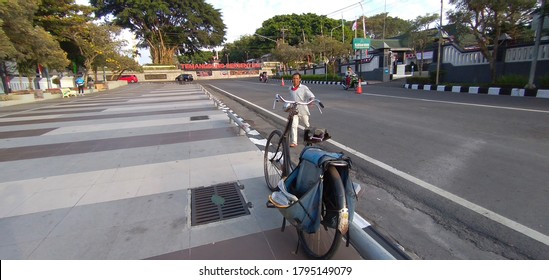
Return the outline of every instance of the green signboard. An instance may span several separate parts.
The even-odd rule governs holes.
[[[353,49],[357,50],[360,49],[369,49],[370,45],[371,39],[367,38],[354,38],[353,41]]]

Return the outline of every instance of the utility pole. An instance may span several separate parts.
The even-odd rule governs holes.
[[[384,16],[383,23],[382,40],[384,44],[385,35],[386,23],[387,12],[386,14],[386,0],[385,0],[384,5]]]
[[[528,85],[527,83],[526,88],[531,89],[537,88],[535,87],[534,81],[537,63],[538,60],[539,48],[541,37],[541,33],[542,33],[545,15],[544,8],[546,4],[546,0],[541,0],[541,6],[540,13],[538,16],[538,25],[536,31],[535,45],[534,46],[533,55],[530,69]]]
[[[282,28],[281,28],[283,43],[284,45],[285,42],[285,31],[289,29],[285,29],[284,27]]]
[[[442,34],[442,22],[443,4],[443,0],[441,0],[441,11],[440,15],[439,32],[438,52],[437,57],[437,63],[436,80],[436,84],[437,86],[439,85],[440,67],[441,53],[442,39],[443,41]]]
[[[342,40],[343,44],[345,42],[344,31],[344,24],[343,13],[342,16],[341,22],[342,32]]]

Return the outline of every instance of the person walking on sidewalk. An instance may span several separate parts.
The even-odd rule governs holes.
[[[289,90],[290,96],[294,101],[301,102],[307,102],[315,99],[315,96],[307,86],[301,84],[301,73],[294,73],[292,76],[292,85]],[[298,114],[293,117],[291,135],[290,139],[291,139],[290,147],[297,147],[298,130],[299,120],[301,119],[305,127],[307,128],[310,126],[309,121],[310,112],[307,105],[297,105]]]
[[[93,93],[94,91],[94,82],[93,78],[88,76],[88,87],[90,91],[90,93]]]
[[[78,88],[78,93],[83,96],[84,94],[84,88],[85,82],[84,78],[80,75],[75,81]]]

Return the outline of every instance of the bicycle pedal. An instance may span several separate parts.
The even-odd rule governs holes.
[[[266,207],[269,208],[276,208],[276,207],[271,201],[267,201],[266,203]]]

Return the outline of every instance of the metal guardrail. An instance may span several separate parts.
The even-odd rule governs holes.
[[[353,221],[349,228],[350,243],[361,256],[362,258],[370,260],[407,260],[411,259],[408,255],[401,250],[398,246],[390,242],[379,233],[366,221],[362,217],[355,213]]]
[[[239,131],[239,135],[243,136],[251,131],[250,126],[250,125],[246,123],[235,114],[234,114],[232,110],[226,106],[218,99],[209,92],[201,85],[202,90],[209,98],[209,99],[213,100],[215,106],[220,109],[224,111],[228,115],[230,123],[235,123],[237,127],[238,125]]]

